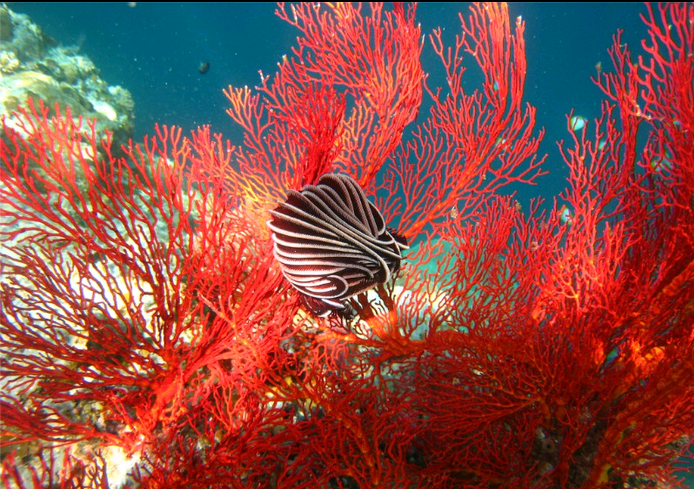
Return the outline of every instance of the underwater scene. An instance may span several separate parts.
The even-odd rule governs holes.
[[[388,488],[545,489],[694,488],[694,4],[519,4],[131,3],[0,3],[0,480],[3,488],[311,488],[344,489]]]

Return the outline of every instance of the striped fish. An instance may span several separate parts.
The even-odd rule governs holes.
[[[349,176],[340,174],[326,174],[321,176],[316,185],[307,185],[300,191],[290,190],[286,200],[271,212],[272,218],[268,223],[274,243],[274,254],[286,279],[302,294],[306,304],[316,316],[324,316],[344,308],[344,301],[381,283],[387,282],[400,267],[403,250],[408,248],[405,238],[386,227],[381,213],[367,198],[357,182]]]

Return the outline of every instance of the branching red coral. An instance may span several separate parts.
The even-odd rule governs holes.
[[[406,125],[413,120],[421,104],[424,73],[420,65],[421,33],[414,20],[415,6],[396,6],[393,12],[385,12],[382,5],[374,4],[368,17],[361,12],[365,7],[346,3],[333,5],[328,12],[313,4],[299,4],[286,7],[281,3],[277,14],[303,33],[291,57],[284,57],[275,75],[267,76],[261,73],[262,84],[255,96],[248,89],[230,88],[225,92],[232,104],[229,114],[245,130],[244,147],[239,149],[236,160],[243,179],[250,175],[263,182],[258,185],[262,191],[271,191],[278,201],[288,189],[299,189],[306,184],[314,183],[320,175],[334,169],[339,169],[357,178],[364,187],[371,187],[376,174],[399,143]]]
[[[1,263],[0,344],[3,354],[2,447],[20,450],[2,459],[5,487],[105,487],[110,483],[153,488],[196,487],[364,487],[586,488],[676,485],[673,462],[691,446],[694,419],[694,171],[693,5],[648,6],[646,57],[635,64],[617,35],[612,53],[615,67],[595,80],[608,96],[601,115],[559,148],[571,171],[567,188],[559,197],[572,213],[541,212],[539,200],[526,212],[496,190],[509,183],[533,183],[541,171],[534,108],[521,105],[526,67],[521,19],[513,29],[504,5],[474,5],[451,49],[437,30],[430,39],[447,75],[447,88],[428,87],[419,60],[423,42],[413,7],[302,4],[279,9],[278,15],[301,31],[297,46],[256,89],[229,87],[230,116],[244,131],[238,147],[202,127],[185,139],[176,128],[159,127],[156,136],[124,148],[125,158],[114,157],[109,140],[98,141],[93,123],[76,120],[68,110],[32,102],[4,121],[0,149]],[[330,170],[352,174],[408,238],[427,237],[411,250],[397,279],[348,300],[345,316],[314,318],[279,272],[266,223],[269,210],[291,189],[298,189]],[[484,73],[483,87],[469,94],[462,89],[464,58],[471,57]],[[433,106],[411,133],[406,132],[419,110],[424,88]]]
[[[507,9],[502,5],[476,5],[467,21],[461,13],[462,34],[457,35],[454,49],[444,46],[439,28],[431,36],[432,44],[445,69],[448,87],[428,90],[434,102],[429,118],[414,131],[413,138],[395,153],[395,164],[388,167],[383,186],[389,193],[382,206],[386,220],[398,219],[406,236],[412,239],[454,209],[457,214],[468,215],[478,210],[480,205],[500,187],[514,181],[531,183],[541,172],[539,167],[544,158],[536,158],[543,131],[534,137],[535,109],[529,105],[523,108],[522,101],[526,71],[523,24],[518,18],[513,35]],[[470,55],[482,70],[484,78],[483,86],[469,95],[463,90],[464,58]]]

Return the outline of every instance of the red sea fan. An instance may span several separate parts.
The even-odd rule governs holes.
[[[14,445],[36,440],[58,444],[83,442],[82,453],[106,445],[120,446],[128,457],[147,456],[149,446],[171,437],[200,397],[196,392],[210,383],[209,370],[224,359],[248,353],[247,345],[260,348],[264,342],[248,341],[245,348],[236,340],[262,316],[286,326],[292,320],[276,291],[282,276],[269,268],[273,261],[250,252],[262,242],[262,236],[251,236],[252,226],[246,225],[246,233],[235,233],[240,216],[231,212],[231,202],[202,177],[194,185],[182,175],[195,170],[189,143],[181,139],[179,130],[164,128],[141,146],[126,147],[127,159],[112,158],[109,141],[96,142],[93,125],[74,120],[69,111],[49,116],[47,107],[31,105],[4,125],[2,184],[4,233],[1,346],[6,354],[2,369],[7,388],[3,394],[4,444]],[[282,328],[269,328],[281,336]],[[277,343],[277,335],[267,337]]]
[[[184,139],[177,129],[162,127],[141,145],[130,144],[123,159],[113,157],[109,141],[97,142],[92,124],[74,120],[69,112],[31,104],[5,120],[0,156],[3,252],[0,345],[3,351],[2,446],[18,450],[3,459],[3,481],[7,487],[40,487],[44,482],[65,487],[369,487],[582,488],[675,485],[674,463],[691,445],[694,395],[694,216],[692,68],[693,6],[661,6],[644,17],[652,38],[644,45],[649,57],[635,64],[617,37],[613,51],[615,73],[601,73],[598,83],[613,102],[562,150],[571,172],[563,198],[572,210],[571,224],[561,224],[560,212],[541,213],[536,201],[526,213],[495,191],[509,182],[532,183],[540,172],[532,106],[521,106],[525,71],[522,21],[512,29],[505,6],[475,5],[450,51],[436,31],[431,39],[447,73],[447,92],[426,86],[419,59],[422,39],[413,7],[352,6],[303,4],[278,10],[280,16],[302,31],[296,48],[256,90],[229,88],[230,115],[244,130],[243,143],[235,147],[204,127]],[[332,170],[353,175],[391,223],[398,223],[409,238],[427,237],[408,257],[398,278],[348,301],[353,317],[313,318],[283,278],[273,256],[266,219],[288,189],[298,189]],[[480,91],[462,91],[462,57],[471,56],[486,74]],[[434,105],[407,140],[401,139],[419,111],[424,86]]]
[[[427,351],[410,369],[418,374],[415,412],[425,413],[417,443],[421,453],[430,455],[426,466],[437,473],[442,484],[482,487],[622,487],[651,484],[677,484],[672,463],[690,446],[694,419],[690,407],[693,400],[694,282],[694,228],[691,121],[694,108],[692,92],[692,5],[663,6],[644,17],[653,38],[644,45],[651,57],[634,64],[617,36],[612,52],[616,74],[602,74],[598,83],[618,105],[603,104],[603,116],[574,138],[575,149],[562,150],[571,171],[568,189],[561,195],[574,211],[570,222],[562,226],[559,214],[522,216],[508,198],[485,202],[484,210],[472,220],[452,223],[442,237],[451,243],[450,259],[442,261],[438,270],[447,308]],[[648,136],[646,146],[639,150],[637,132]]]

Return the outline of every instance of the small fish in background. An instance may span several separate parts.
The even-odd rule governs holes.
[[[455,220],[457,220],[459,215],[458,211],[457,206],[452,206],[450,210],[449,215],[450,219]]]
[[[569,226],[571,226],[573,222],[573,217],[570,209],[565,205],[563,205],[559,212],[559,217],[561,224]]]
[[[570,118],[569,125],[570,129],[575,132],[580,130],[583,129],[588,121],[585,117],[579,116],[573,116]]]
[[[201,75],[205,75],[209,70],[210,66],[210,62],[209,61],[205,61],[200,64],[198,70]]]

